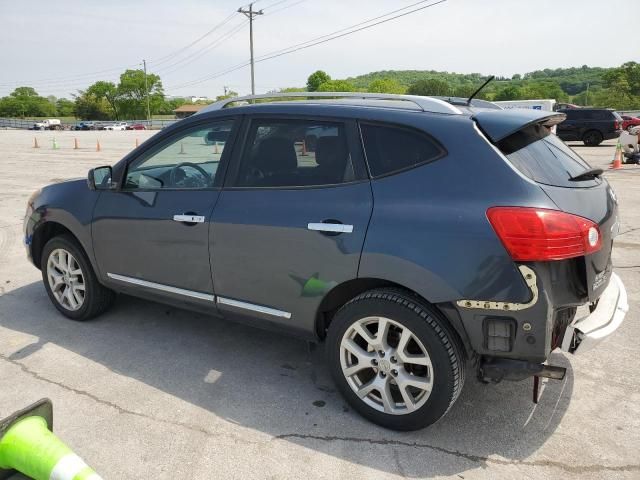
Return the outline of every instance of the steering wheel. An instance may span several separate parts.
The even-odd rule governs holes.
[[[169,181],[170,186],[176,186],[177,182],[179,181],[178,176],[178,172],[182,172],[182,177],[180,181],[184,179],[186,175],[182,170],[183,168],[188,167],[192,168],[198,172],[202,178],[202,184],[201,186],[205,187],[209,186],[211,178],[207,172],[199,165],[194,163],[188,162],[182,162],[173,167],[170,172]]]

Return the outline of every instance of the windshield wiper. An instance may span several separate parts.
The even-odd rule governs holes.
[[[579,181],[592,180],[599,177],[603,174],[603,169],[599,168],[593,168],[585,171],[573,177],[569,177],[569,181]]]

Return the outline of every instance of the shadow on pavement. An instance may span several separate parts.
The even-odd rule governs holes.
[[[564,382],[546,382],[538,406],[532,404],[532,381],[483,385],[477,382],[470,370],[462,395],[447,416],[432,427],[418,432],[400,433],[383,429],[365,421],[349,409],[333,385],[325,369],[322,346],[315,349],[296,339],[121,295],[113,309],[98,319],[83,323],[67,320],[55,311],[40,283],[33,283],[0,296],[0,326],[35,336],[40,340],[12,354],[10,360],[21,362],[48,343],[58,345],[122,375],[139,381],[206,410],[229,421],[320,452],[382,471],[413,477],[455,474],[485,463],[488,456],[498,455],[510,462],[524,459],[540,448],[556,429],[568,407],[573,387],[573,375],[569,362],[560,354],[553,354],[552,363],[568,368]]]

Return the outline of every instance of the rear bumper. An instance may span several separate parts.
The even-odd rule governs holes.
[[[584,352],[594,347],[613,333],[621,325],[624,320],[628,307],[626,290],[622,280],[613,272],[609,284],[600,297],[596,307],[592,312],[582,316],[577,316],[567,328],[562,341],[562,349],[571,353]]]
[[[606,140],[614,139],[619,137],[622,132],[622,128],[618,130],[611,131],[607,132],[603,132],[603,139]]]

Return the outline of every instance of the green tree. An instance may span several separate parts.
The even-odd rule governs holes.
[[[356,91],[355,86],[351,83],[345,80],[330,80],[323,83],[318,87],[317,91],[322,92],[352,92]]]
[[[85,120],[108,120],[112,119],[112,112],[107,101],[103,98],[99,98],[85,91],[80,91],[77,95],[73,95],[75,99],[74,104],[75,116]]]
[[[217,96],[216,99],[216,101],[218,101],[236,97],[238,97],[239,93],[232,90],[228,90],[226,94]]]
[[[317,70],[317,71],[313,73],[308,77],[307,82],[307,91],[318,91],[321,85],[331,81],[331,77],[325,72],[321,70]]]
[[[120,81],[118,85],[118,110],[122,118],[132,119],[137,118],[146,118],[146,101],[145,74],[143,70],[135,70],[127,69],[120,77]],[[155,74],[146,74],[151,115],[155,113],[161,109],[164,101],[164,94],[161,80],[159,76]]]
[[[395,80],[391,79],[377,79],[369,84],[368,88],[368,92],[377,93],[385,93],[400,94],[404,93],[406,89]]]
[[[494,100],[498,101],[517,100],[522,99],[522,93],[520,88],[514,85],[508,85],[496,93]]]
[[[68,99],[64,98],[59,98],[56,102],[56,110],[58,116],[66,117],[75,116],[75,106],[74,102]]]
[[[41,96],[31,87],[18,87],[7,97],[0,99],[0,115],[7,116],[23,117],[38,116],[54,116],[56,112],[55,105],[46,98]]]
[[[447,81],[435,78],[432,78],[424,80],[420,80],[410,85],[407,90],[407,94],[429,96],[444,96],[451,95],[452,89],[450,85]]]
[[[87,88],[86,92],[94,97],[99,101],[105,100],[109,106],[110,110],[111,110],[110,115],[113,119],[118,120],[119,118],[119,107],[120,95],[119,90],[113,82],[103,81],[98,81]]]

